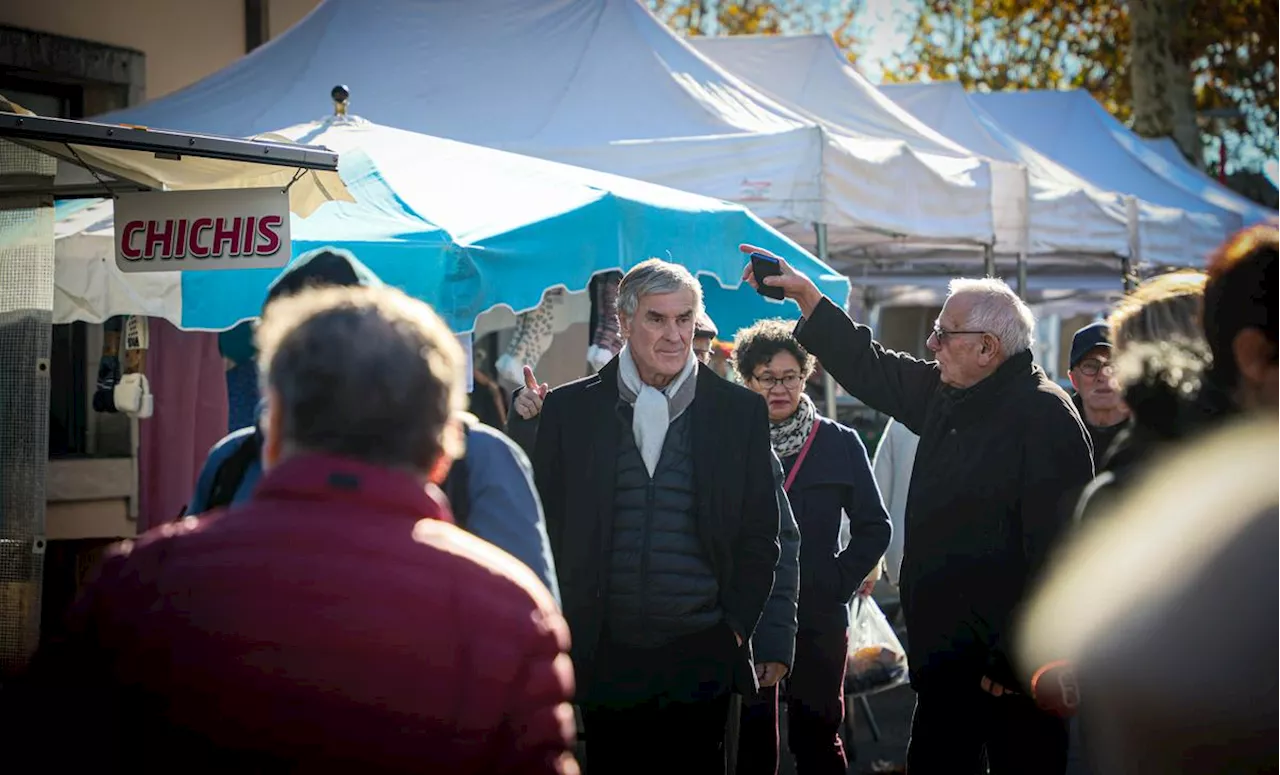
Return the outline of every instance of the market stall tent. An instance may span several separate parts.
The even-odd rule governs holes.
[[[637,0],[492,0],[464,3],[441,0],[327,0],[294,27],[232,65],[172,95],[105,117],[111,121],[247,135],[307,121],[325,108],[330,87],[343,83],[351,90],[353,110],[380,124],[573,164],[748,205],[759,216],[785,223],[793,235],[808,237],[811,223],[827,224],[831,248],[909,240],[985,243],[993,239],[990,165],[939,143],[921,148],[914,138],[867,138],[786,107],[713,64],[670,31]]]
[[[1174,140],[1169,137],[1154,138],[1143,138],[1144,145],[1158,156],[1163,164],[1147,153],[1141,153],[1139,157],[1143,162],[1163,176],[1173,181],[1192,193],[1203,194],[1203,198],[1209,198],[1242,215],[1246,226],[1276,217],[1276,212],[1241,195],[1195,166],[1184,156]]]
[[[689,44],[729,72],[753,85],[779,102],[860,137],[880,141],[898,141],[943,157],[985,158],[992,171],[991,203],[995,244],[1005,251],[1015,250],[1021,241],[1027,200],[1023,173],[1017,161],[983,153],[979,149],[966,147],[897,106],[851,66],[828,33],[790,36],[768,35],[744,35],[691,38]]]
[[[783,313],[784,304],[765,300],[741,283],[742,258],[737,244],[747,242],[775,251],[814,277],[833,299],[847,296],[848,282],[742,206],[613,175],[387,127],[350,115],[281,129],[271,136],[328,147],[341,155],[339,171],[354,201],[332,202],[292,224],[294,255],[328,245],[349,248],[383,280],[432,305],[456,332],[471,332],[480,313],[502,305],[520,313],[537,307],[548,287],[584,291],[595,273],[627,269],[650,256],[671,257],[702,277],[711,314],[728,330]],[[262,269],[124,274],[115,269],[111,201],[66,206],[58,212],[54,304],[55,322],[100,321],[122,313],[161,317],[187,330],[224,330],[258,315],[268,286],[279,270]]]
[[[1193,223],[1208,223],[1167,235],[1185,242],[1188,259],[1182,262],[1198,265],[1209,251],[1253,216],[1238,202],[1207,187],[1180,184],[1167,176],[1172,167],[1111,115],[1085,90],[972,93],[974,102],[992,116],[1005,131],[1050,158],[1103,188],[1134,196],[1151,204],[1203,215]]]

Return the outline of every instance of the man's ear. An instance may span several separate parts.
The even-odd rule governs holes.
[[[1070,383],[1075,390],[1079,393],[1079,388],[1077,380],[1073,370],[1069,370],[1067,374]]]
[[[1277,353],[1276,344],[1268,340],[1264,333],[1259,328],[1246,328],[1238,333],[1232,343],[1233,353],[1240,376],[1244,381],[1255,384],[1263,382],[1269,369],[1274,368]]]

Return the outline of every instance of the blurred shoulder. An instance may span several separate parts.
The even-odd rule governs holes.
[[[524,614],[535,612],[558,614],[558,607],[546,586],[526,564],[494,545],[454,525],[439,520],[423,519],[414,526],[413,537],[416,542],[437,552],[443,561],[447,577],[455,590],[477,605],[492,611],[496,608]]]

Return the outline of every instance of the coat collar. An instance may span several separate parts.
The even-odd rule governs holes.
[[[354,508],[397,514],[413,519],[434,519],[453,523],[444,495],[433,485],[426,485],[409,473],[334,455],[308,453],[289,458],[270,470],[265,472],[254,493],[253,500],[318,500],[349,504]]]
[[[954,407],[979,408],[986,407],[1010,384],[1021,376],[1033,373],[1033,357],[1030,350],[1025,350],[1010,357],[997,368],[991,375],[969,388],[960,389],[944,386],[943,393]]]

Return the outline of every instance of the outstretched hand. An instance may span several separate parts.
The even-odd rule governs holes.
[[[515,411],[525,420],[531,420],[540,414],[545,397],[550,387],[545,383],[538,383],[531,367],[526,364],[523,368],[524,385],[525,389],[517,396],[514,406]]]
[[[798,272],[783,259],[767,250],[748,244],[740,244],[739,249],[743,254],[760,253],[777,259],[781,269],[781,275],[763,278],[764,285],[781,288],[786,298],[796,301],[803,315],[807,318],[822,299],[822,294],[813,281],[803,274]],[[742,279],[757,289],[760,283],[754,276],[752,264],[749,260],[743,270]]]

